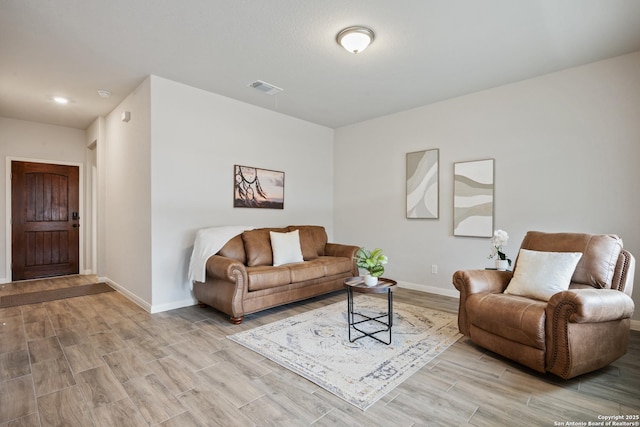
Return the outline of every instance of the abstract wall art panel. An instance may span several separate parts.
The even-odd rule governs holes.
[[[247,166],[235,165],[234,170],[234,207],[284,209],[284,172],[270,170]]]
[[[437,219],[439,216],[439,149],[432,149],[423,151],[408,153],[406,156],[406,217],[410,219],[418,218],[425,219]]]
[[[493,235],[494,217],[494,158],[493,159],[454,163],[454,236],[490,237]]]

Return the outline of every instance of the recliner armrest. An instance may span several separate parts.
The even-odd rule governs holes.
[[[554,294],[549,301],[546,309],[548,318],[553,318],[561,313],[568,317],[567,321],[573,323],[594,323],[611,321],[629,318],[633,315],[634,309],[634,302],[629,296],[622,292],[612,289],[573,289]]]
[[[463,334],[468,336],[470,332],[470,326],[469,319],[467,315],[466,306],[468,296],[477,293],[502,293],[507,286],[513,275],[511,271],[485,270],[461,270],[455,272],[452,278],[453,284],[460,292],[458,319],[459,330]]]
[[[630,297],[624,293],[613,289],[570,289],[553,295],[548,302],[546,309],[546,370],[566,379],[603,367],[625,354],[628,346],[630,318],[634,309],[634,304]]]
[[[461,270],[455,272],[453,276],[453,284],[461,293],[467,295],[484,292],[493,293],[502,293],[509,283],[513,275],[511,271],[485,270]]]

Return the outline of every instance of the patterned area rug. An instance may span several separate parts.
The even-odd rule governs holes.
[[[394,301],[394,316],[391,345],[386,345],[367,337],[350,343],[348,339],[347,318],[347,302],[337,303],[227,337],[262,355],[311,381],[360,409],[365,410],[401,383],[460,338],[457,326],[457,315],[402,303]],[[387,305],[386,299],[358,295],[355,299],[355,311],[371,316],[386,312]],[[387,333],[382,332],[381,337],[387,340]],[[352,331],[352,339],[358,335]]]

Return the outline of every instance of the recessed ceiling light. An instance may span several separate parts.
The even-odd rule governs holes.
[[[108,90],[97,90],[98,95],[103,98],[108,98],[111,96],[111,92]]]
[[[64,97],[56,96],[54,96],[53,99],[56,103],[61,104],[67,104],[69,101],[69,99]]]

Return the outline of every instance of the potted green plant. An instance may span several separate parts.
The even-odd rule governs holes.
[[[371,251],[363,247],[361,247],[356,253],[355,261],[358,267],[364,269],[369,273],[364,276],[365,285],[370,286],[376,286],[378,279],[384,272],[384,264],[387,264],[388,260],[387,256],[384,255],[382,249],[378,248]]]

